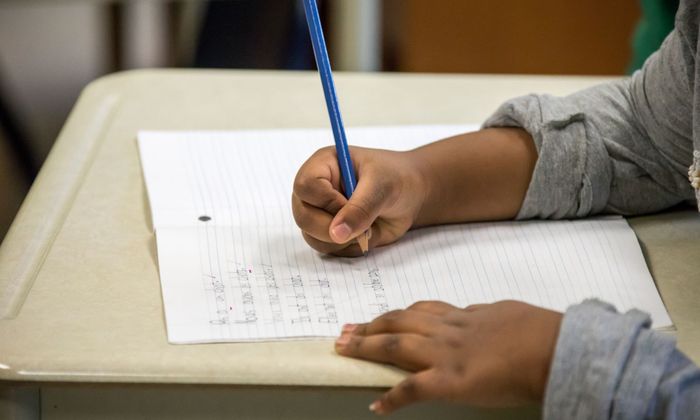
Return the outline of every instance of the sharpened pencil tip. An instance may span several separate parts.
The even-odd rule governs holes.
[[[366,231],[365,233],[357,237],[357,241],[364,256],[368,255],[369,249],[369,235]]]

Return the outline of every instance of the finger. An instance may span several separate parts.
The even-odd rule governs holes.
[[[357,241],[353,239],[349,242],[345,244],[338,244],[332,243],[332,245],[336,247],[334,251],[329,252],[330,254],[341,257],[356,257],[365,256],[365,254],[360,247]],[[391,242],[388,241],[383,243],[380,242],[383,237],[374,233],[376,229],[374,225],[370,230],[369,248],[373,249],[381,245],[385,245]]]
[[[323,148],[312,155],[302,166],[295,177],[293,189],[293,194],[303,201],[311,205],[325,210],[334,215],[347,201],[340,191],[340,175],[338,167],[336,155],[332,148]]]
[[[304,202],[296,196],[292,197],[292,209],[295,222],[302,231],[312,237],[320,241],[328,243],[333,243],[328,233],[330,224],[333,218],[333,216],[327,212]]]
[[[442,316],[452,311],[460,309],[456,307],[445,302],[439,301],[418,301],[406,308],[408,310],[426,312],[438,316]]]
[[[338,212],[332,222],[330,228],[330,236],[335,242],[342,243],[363,233],[373,224],[386,204],[389,198],[391,188],[390,184],[379,179],[376,179],[370,175],[366,175],[361,177],[354,192],[348,201]]]
[[[306,241],[315,249],[320,252],[345,257],[356,257],[365,255],[355,240],[342,244],[335,243],[330,237],[328,227],[333,217],[325,211],[309,205],[303,202],[296,197],[292,198],[293,203],[292,208],[295,221],[305,237]],[[370,235],[369,245],[370,249],[389,244],[395,240],[380,224],[378,224],[369,229]]]
[[[354,246],[353,244],[338,244],[331,242],[327,242],[321,241],[302,231],[302,235],[304,239],[312,248],[321,253],[325,254],[340,255],[337,253],[343,253],[345,248]],[[358,252],[358,255],[362,254],[358,246],[354,244],[357,248]]]
[[[331,188],[328,180],[319,180],[313,181],[305,181],[315,185],[305,185],[302,187],[296,187],[292,195],[297,197],[302,201],[310,205],[324,210],[333,215],[337,214],[340,209],[347,203],[347,199],[338,191]],[[305,188],[307,191],[297,191],[296,188]]]
[[[373,224],[369,230],[369,249],[373,249],[390,244],[394,242],[401,237],[405,230],[403,230],[399,233],[396,232],[387,228],[385,224],[378,221],[377,223]],[[365,255],[362,251],[359,246],[349,246],[341,251],[343,253],[334,253],[334,255],[355,257]],[[352,240],[351,243],[355,244],[356,240]]]
[[[338,353],[344,356],[362,359],[376,362],[392,364],[401,368],[413,371],[424,369],[430,365],[432,360],[435,356],[431,351],[430,340],[423,336],[415,334],[382,334],[365,337],[347,333],[343,333],[336,341],[335,348]]]
[[[446,399],[447,389],[444,381],[440,380],[440,374],[434,369],[425,370],[410,376],[392,388],[370,405],[370,410],[377,414],[386,415],[410,404],[423,401],[442,399]]]
[[[349,243],[342,244],[330,243],[319,240],[304,232],[301,233],[304,239],[312,248],[321,253],[346,258],[354,258],[364,256],[365,254],[360,247],[357,242],[353,240]]]
[[[427,312],[400,310],[394,310],[383,314],[368,323],[362,324],[358,324],[352,333],[358,335],[367,336],[375,334],[396,333],[409,333],[427,336],[431,336],[440,323],[440,319],[436,316]]]

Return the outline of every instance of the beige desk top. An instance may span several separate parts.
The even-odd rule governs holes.
[[[21,381],[149,382],[337,386],[389,386],[403,375],[391,368],[340,358],[334,354],[331,341],[316,341],[249,344],[169,345],[166,341],[154,241],[135,140],[137,129],[229,129],[286,127],[326,127],[328,122],[317,74],[313,73],[234,72],[229,71],[143,71],[112,75],[86,87],[0,251],[0,380]],[[481,121],[507,98],[532,91],[565,94],[604,80],[599,78],[382,75],[339,74],[337,80],[347,126],[437,123],[467,123]],[[690,211],[632,220],[662,294],[677,327],[680,345],[695,361],[700,361],[700,246],[700,216]]]

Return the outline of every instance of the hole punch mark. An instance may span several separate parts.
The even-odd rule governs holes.
[[[210,217],[206,215],[203,215],[199,217],[198,220],[203,222],[207,222],[211,220],[211,217]]]

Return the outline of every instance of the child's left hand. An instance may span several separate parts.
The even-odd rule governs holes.
[[[464,403],[475,406],[507,406],[542,400],[563,314],[514,301],[503,301],[492,304],[473,305],[463,309],[441,302],[419,302],[406,309],[386,313],[367,324],[346,325],[336,343],[336,351],[341,355],[392,364],[415,373],[388,391],[370,407],[376,414],[387,414],[410,403],[426,400],[439,400]]]

